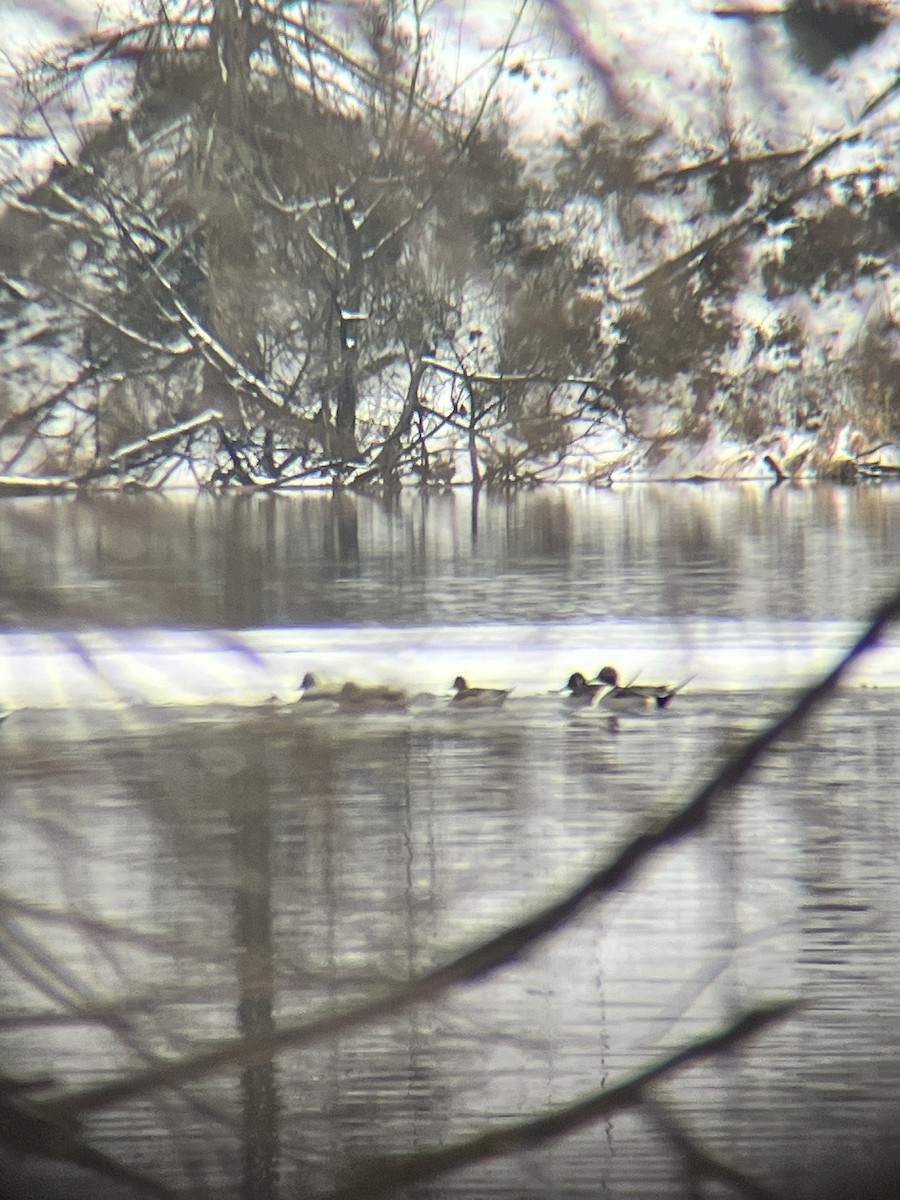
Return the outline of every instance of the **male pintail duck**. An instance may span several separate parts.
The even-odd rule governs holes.
[[[401,689],[383,685],[360,686],[352,682],[346,682],[339,692],[339,704],[342,711],[351,712],[373,712],[402,711],[407,708],[408,700],[407,693]]]
[[[322,683],[312,673],[306,672],[299,686],[301,693],[300,700],[305,702],[314,701],[328,701],[335,702],[339,701],[343,685],[339,683]]]
[[[595,677],[601,689],[592,700],[593,704],[607,706],[614,708],[631,708],[636,709],[650,707],[665,708],[670,701],[691,679],[688,679],[677,685],[640,685],[636,684],[620,685],[617,669],[610,666],[604,666]]]
[[[571,675],[562,691],[568,690],[569,694],[564,699],[567,704],[588,706],[593,702],[596,695],[605,688],[605,684],[588,682],[584,674],[576,672]]]
[[[455,692],[451,704],[468,708],[499,707],[505,702],[510,693],[511,689],[502,689],[479,687],[470,687],[464,677],[457,676],[452,686]]]

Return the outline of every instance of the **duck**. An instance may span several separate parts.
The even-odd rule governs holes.
[[[582,672],[573,672],[562,691],[568,690],[569,694],[564,698],[566,703],[574,706],[579,705],[587,706],[592,704],[597,693],[603,690],[605,686],[603,683],[590,683]]]
[[[452,705],[469,708],[498,707],[505,703],[512,689],[503,689],[479,687],[470,687],[465,678],[461,676],[457,676],[452,686],[456,694],[451,699]]]
[[[655,706],[660,709],[666,707],[670,701],[691,679],[686,680],[677,685],[621,685],[616,667],[604,666],[595,677],[599,689],[592,699],[591,704],[611,707],[641,709]]]
[[[339,683],[322,684],[312,673],[306,672],[299,686],[301,693],[300,700],[304,702],[319,701],[328,701],[335,702],[339,701],[343,685]]]
[[[362,686],[352,682],[346,682],[338,693],[338,702],[341,710],[347,712],[377,712],[404,711],[408,704],[408,695],[404,690],[386,685],[372,685]]]

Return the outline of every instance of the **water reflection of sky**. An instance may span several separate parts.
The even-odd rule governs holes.
[[[674,683],[691,676],[690,690],[699,692],[793,688],[831,667],[861,630],[851,622],[667,621],[642,622],[461,626],[373,629],[273,629],[240,632],[133,629],[92,633],[0,633],[0,693],[7,705],[48,707],[136,702],[169,705],[213,703],[259,704],[269,700],[297,701],[299,680],[310,670],[321,678],[393,683],[442,698],[459,672],[482,683],[514,687],[514,698],[544,696],[562,687],[572,670],[592,675],[609,661],[617,666],[623,678]],[[900,639],[870,654],[854,668],[851,679],[858,684],[900,687]]]

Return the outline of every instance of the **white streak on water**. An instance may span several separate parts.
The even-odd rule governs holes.
[[[331,679],[397,683],[412,690],[444,694],[457,674],[464,674],[471,682],[515,687],[516,696],[540,695],[562,687],[572,670],[592,674],[609,662],[626,678],[675,683],[693,675],[692,688],[706,692],[796,687],[828,669],[860,633],[859,623],[704,619],[652,620],[634,622],[613,620],[580,624],[499,624],[404,627],[279,628],[242,631],[163,629],[134,629],[69,632],[6,631],[0,635],[0,704],[12,707],[60,707],[140,702],[155,705],[200,705],[214,702],[253,705],[275,698],[297,700],[297,684],[307,670]],[[900,640],[896,636],[853,668],[853,683],[900,687]]]

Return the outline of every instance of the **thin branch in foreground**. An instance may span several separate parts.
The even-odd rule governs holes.
[[[640,832],[607,864],[597,869],[558,901],[461,954],[444,965],[387,994],[303,1021],[285,1025],[268,1034],[225,1040],[210,1049],[109,1082],[46,1100],[42,1108],[63,1115],[105,1109],[165,1087],[178,1086],[219,1072],[265,1062],[283,1050],[303,1047],[374,1021],[392,1018],[412,1005],[435,1000],[457,987],[478,980],[521,958],[587,908],[620,889],[655,853],[702,829],[711,816],[714,802],[741,782],[777,742],[794,731],[833,694],[849,667],[877,642],[890,623],[900,616],[900,587],[876,611],[862,633],[827,675],[802,691],[785,715],[746,741],[707,784],[703,785],[689,802],[652,828]]]
[[[704,1150],[676,1119],[666,1106],[655,1100],[647,1099],[645,1103],[645,1110],[660,1128],[681,1157],[688,1175],[692,1181],[704,1179],[722,1182],[751,1200],[780,1200],[774,1192]]]
[[[643,1104],[645,1088],[670,1076],[683,1067],[741,1043],[772,1025],[793,1015],[802,1006],[796,1002],[784,1002],[745,1011],[728,1025],[673,1052],[620,1083],[520,1123],[502,1126],[468,1140],[419,1152],[378,1159],[356,1172],[348,1183],[318,1200],[354,1200],[384,1195],[399,1187],[422,1183],[453,1171],[487,1160],[530,1149],[594,1123],[600,1118]]]
[[[92,1147],[83,1140],[77,1125],[59,1121],[45,1115],[37,1104],[14,1099],[11,1089],[4,1087],[0,1093],[0,1142],[9,1147],[17,1157],[25,1154],[75,1165],[116,1183],[127,1185],[131,1190],[158,1197],[162,1200],[174,1200],[175,1192],[142,1173],[131,1169]]]

